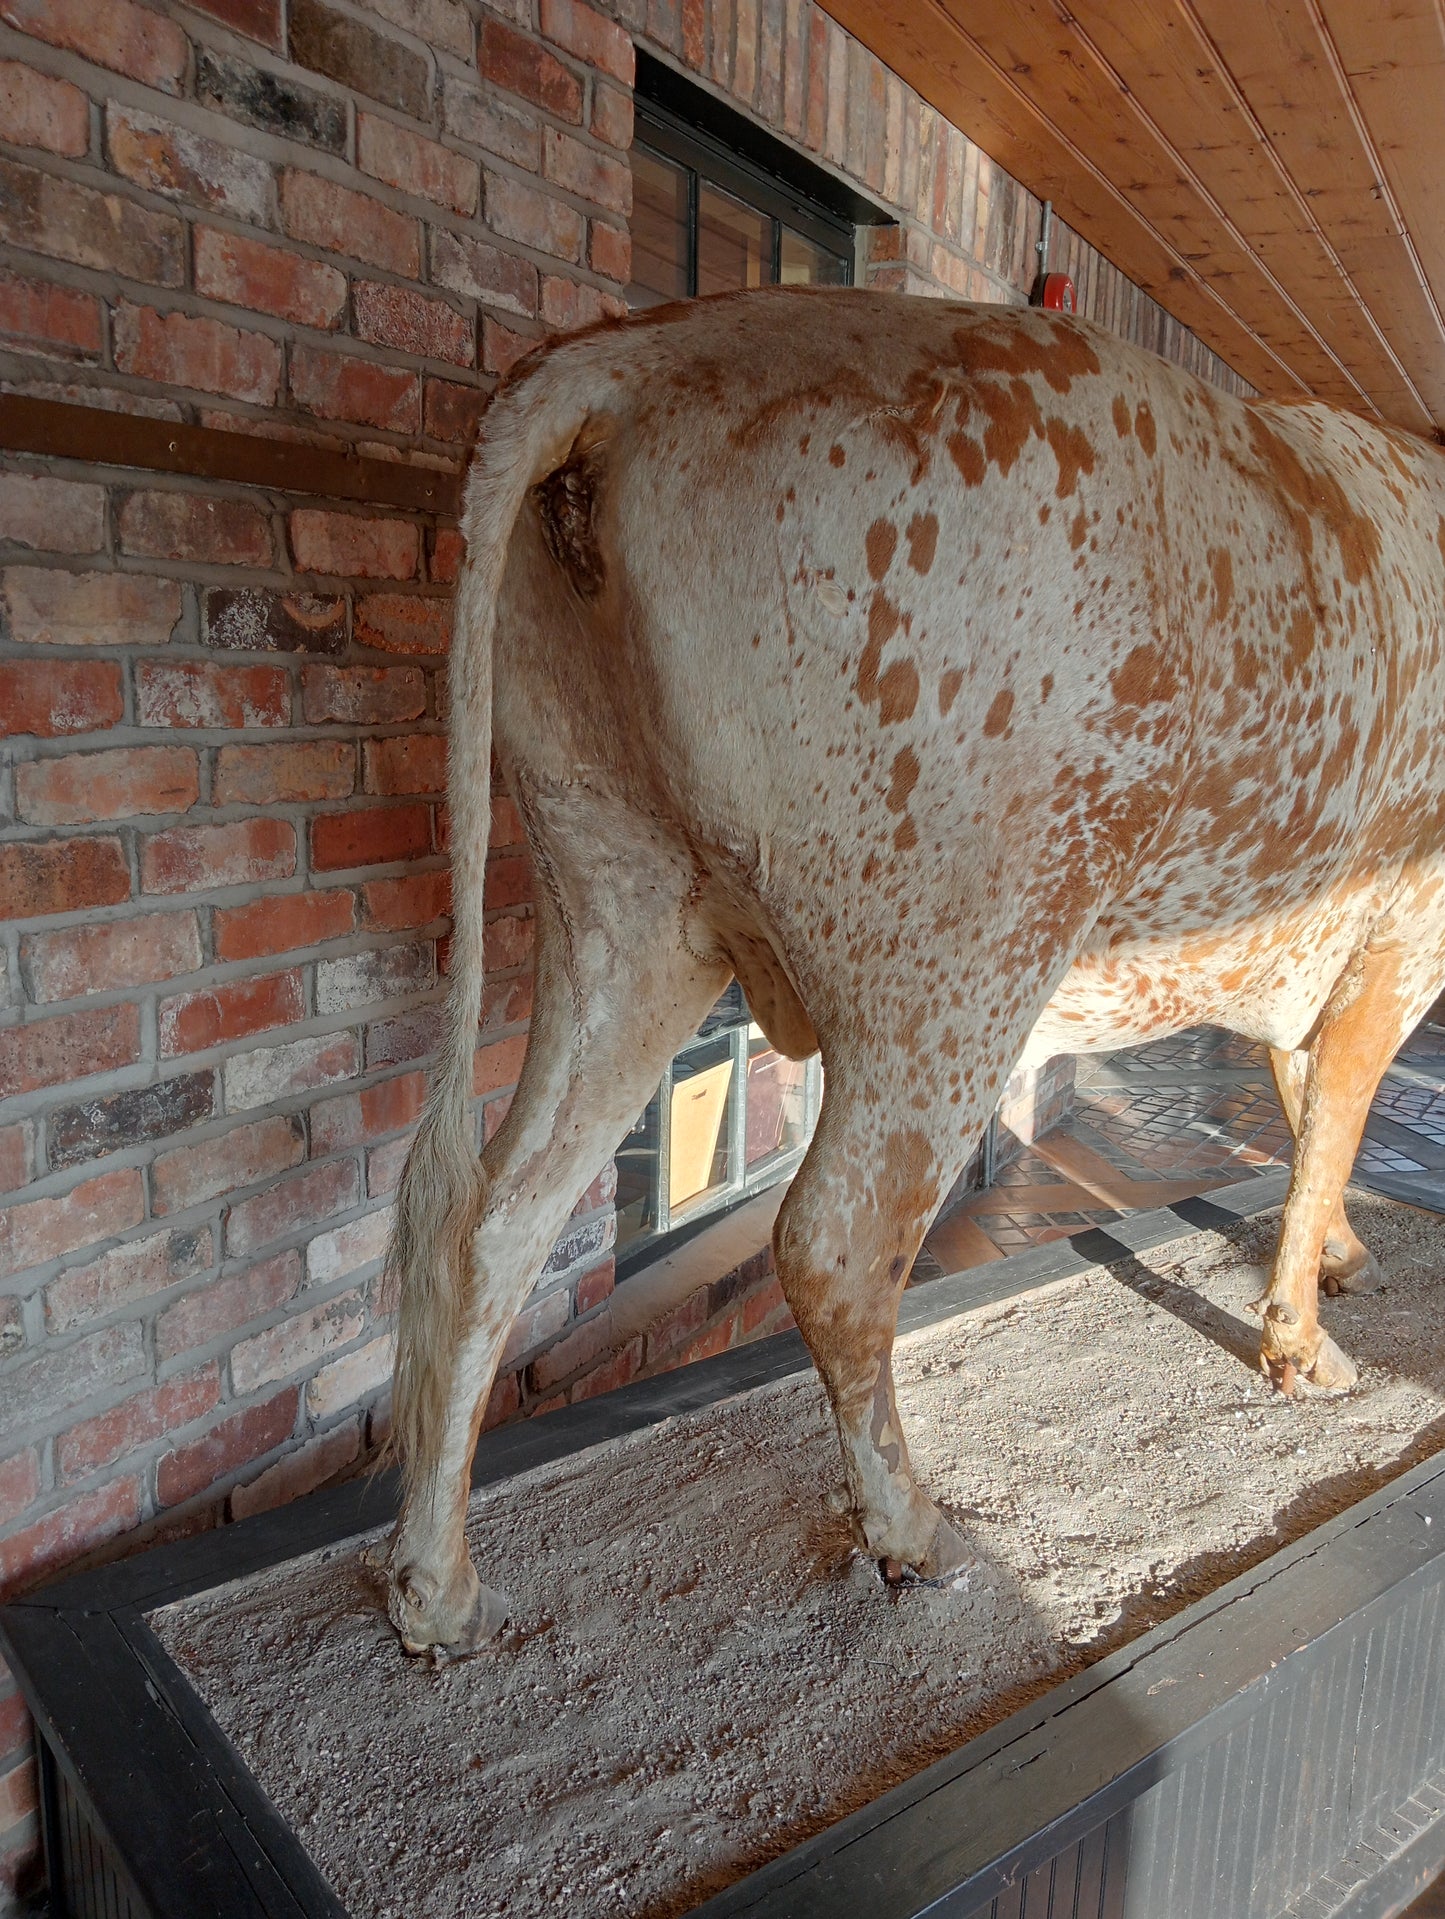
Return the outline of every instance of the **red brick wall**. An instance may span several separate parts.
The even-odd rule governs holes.
[[[259,1510],[356,1465],[376,1441],[389,1360],[389,1319],[375,1293],[388,1210],[435,1036],[447,901],[440,686],[458,539],[437,517],[74,462],[7,457],[0,465],[0,1592],[92,1553]],[[1020,300],[1033,274],[1038,205],[805,0],[620,0],[612,22],[575,0],[195,0],[0,0],[0,384],[11,391],[456,470],[485,388],[536,337],[618,309],[629,266],[632,36],[646,40],[875,193],[901,221],[875,237],[867,274],[880,287]],[[491,1416],[509,1417],[772,1326],[777,1310],[764,1263],[619,1348],[610,1313],[611,1176],[588,1194],[510,1342]],[[528,875],[512,808],[498,800],[491,875],[492,961],[476,1084],[491,1128],[515,1079],[530,1005]],[[1217,362],[1062,228],[1054,263],[1074,272],[1087,311],[1222,378]],[[33,1779],[23,1713],[0,1667],[0,1897],[34,1867]]]

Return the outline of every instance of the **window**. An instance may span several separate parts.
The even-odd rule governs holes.
[[[769,135],[639,50],[633,168],[633,281],[626,296],[634,310],[698,295],[769,285],[847,285],[853,279],[854,225],[880,218],[876,210]],[[617,1153],[618,1272],[626,1274],[722,1211],[774,1183],[795,1169],[812,1134],[822,1091],[819,1061],[790,1062],[770,1047],[735,980],[696,1035],[674,1058],[657,1092]]]

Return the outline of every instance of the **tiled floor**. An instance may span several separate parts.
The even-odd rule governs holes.
[[[1071,1119],[1006,1166],[992,1187],[970,1196],[928,1234],[923,1257],[929,1273],[957,1271],[1090,1226],[1106,1226],[1127,1211],[1161,1205],[1290,1164],[1292,1137],[1277,1102],[1264,1049],[1216,1028],[1197,1028],[1169,1040],[1079,1061],[1075,1109]],[[1408,1041],[1380,1087],[1356,1164],[1357,1171],[1383,1174],[1445,1171],[1445,1026],[1425,1024]]]

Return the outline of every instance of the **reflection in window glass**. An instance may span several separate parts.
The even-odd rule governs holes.
[[[732,1099],[733,1067],[731,1042],[725,1034],[690,1048],[674,1062],[669,1150],[669,1206],[674,1216],[728,1182],[729,1128]]]
[[[632,283],[628,290],[628,303],[635,309],[688,297],[687,237],[689,216],[687,171],[639,146],[632,151],[633,199],[632,232]]]
[[[791,1060],[771,1049],[760,1027],[754,1023],[749,1026],[746,1089],[745,1165],[749,1171],[775,1156],[802,1148],[806,1140],[806,1062]]]
[[[842,286],[848,283],[847,262],[842,258],[783,226],[780,232],[780,282],[784,285]]]
[[[697,268],[699,296],[772,284],[772,221],[764,215],[708,184],[700,182],[698,199]]]
[[[657,1199],[660,1191],[660,1145],[661,1099],[655,1095],[637,1124],[622,1143],[616,1155],[617,1181],[616,1205],[617,1215],[616,1239],[619,1250],[656,1230],[659,1224]]]

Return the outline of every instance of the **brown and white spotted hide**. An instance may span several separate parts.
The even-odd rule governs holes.
[[[480,988],[480,859],[485,849],[487,727],[533,848],[539,880],[536,1022],[517,1100],[474,1174],[443,1175],[436,1120],[402,1196],[403,1332],[398,1406],[410,1491],[392,1557],[393,1615],[408,1645],[467,1648],[500,1616],[467,1563],[459,1524],[469,1449],[509,1322],[569,1210],[646,1101],[665,1063],[734,972],[775,1045],[823,1056],[826,1090],[816,1138],[778,1218],[777,1270],[835,1407],[856,1537],[883,1561],[937,1575],[955,1561],[956,1539],[912,1476],[889,1373],[897,1297],[922,1235],[1016,1062],[1141,1042],[1207,1019],[1270,1046],[1300,1144],[1278,1261],[1263,1310],[1263,1359],[1280,1384],[1348,1385],[1354,1370],[1317,1321],[1316,1276],[1360,1284],[1370,1265],[1339,1204],[1370,1096],[1393,1051],[1445,981],[1445,454],[1324,405],[1245,404],[1071,316],[852,293],[777,291],[662,309],[530,358],[493,403],[470,493],[453,685],[453,803],[458,864],[458,1035],[448,1099],[463,1094]],[[445,1217],[457,1275],[428,1225]]]

